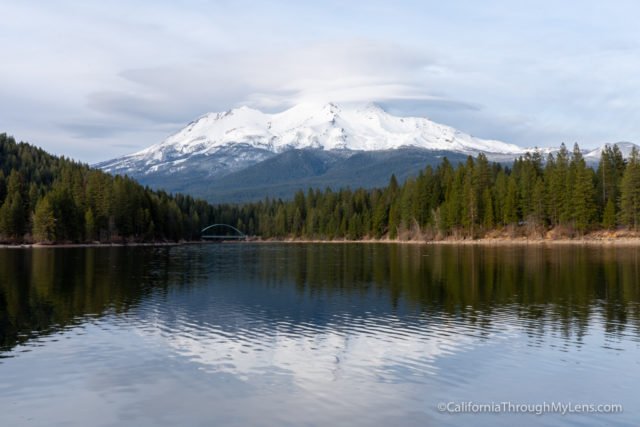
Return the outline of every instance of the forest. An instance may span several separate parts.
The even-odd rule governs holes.
[[[605,147],[596,170],[587,165],[577,144],[569,151],[563,144],[558,152],[545,157],[539,152],[527,153],[508,166],[489,162],[483,154],[454,165],[445,158],[436,168],[428,166],[417,176],[400,184],[393,175],[386,187],[377,189],[311,189],[298,191],[291,200],[267,199],[256,203],[215,205],[184,195],[151,190],[126,177],[110,175],[65,158],[53,156],[29,144],[16,142],[5,134],[0,134],[0,240],[9,243],[32,242],[126,242],[198,240],[201,229],[210,224],[221,223],[233,225],[248,235],[261,238],[338,239],[358,240],[367,239],[427,240],[451,238],[481,238],[495,233],[543,237],[552,231],[555,237],[577,238],[594,231],[622,229],[638,231],[640,227],[640,155],[635,149],[626,161],[616,145]]]
[[[211,220],[214,208],[204,201],[181,195],[171,195],[161,191],[153,191],[126,177],[112,176],[83,164],[61,157],[52,156],[43,150],[26,143],[19,143],[5,134],[0,134],[0,241],[7,243],[38,242],[118,242],[173,241],[199,239],[199,230]]]
[[[617,146],[605,147],[596,171],[587,165],[577,144],[571,153],[564,144],[558,152],[545,157],[539,152],[527,153],[509,167],[489,162],[483,154],[454,166],[445,158],[436,169],[428,166],[417,176],[399,184],[393,175],[385,188],[369,190],[355,189],[298,191],[292,201],[272,200],[240,206],[226,205],[215,208],[217,221],[234,224],[247,233],[269,238],[336,239],[377,239],[426,240],[452,238],[479,238],[498,233],[514,236],[544,237],[551,231],[554,237],[575,238],[592,231],[622,229],[638,230],[640,226],[640,157],[635,149],[626,161]]]

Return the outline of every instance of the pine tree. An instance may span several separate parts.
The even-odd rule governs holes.
[[[621,182],[620,215],[621,223],[635,230],[640,229],[640,155],[634,146]]]
[[[611,230],[611,229],[615,228],[616,224],[616,214],[615,203],[613,198],[609,198],[606,204],[603,214],[602,226],[607,229]]]
[[[483,192],[483,196],[482,196],[484,212],[483,213],[483,225],[486,230],[491,230],[494,226],[494,219],[493,202],[491,194],[489,188],[485,188]]]
[[[474,170],[475,167],[473,159],[470,155],[467,160],[466,165],[462,167],[464,174],[462,190],[463,194],[461,224],[472,238],[474,236],[475,230],[475,226],[478,220],[479,214],[479,195],[477,191],[477,177]]]
[[[532,199],[532,207],[531,218],[536,226],[545,224],[546,220],[546,212],[545,189],[545,184],[541,175],[536,180],[533,190]]]
[[[86,210],[84,215],[85,233],[85,241],[91,241],[95,240],[96,227],[94,214],[91,208]],[[149,220],[145,223],[148,224]]]
[[[571,167],[572,185],[570,189],[572,212],[571,218],[574,220],[576,228],[583,233],[591,223],[595,214],[593,175],[593,170],[587,167],[579,148],[578,144],[575,144],[571,162]]]
[[[555,157],[550,153],[545,170],[544,175],[547,192],[546,196],[551,224],[554,226],[562,223],[566,223],[570,220],[571,214],[571,206],[568,187],[570,182],[569,171],[569,153],[564,143],[563,143]]]
[[[7,193],[4,202],[0,208],[0,233],[14,240],[20,240],[26,232],[25,227],[27,223],[26,216],[26,212],[24,200],[22,194],[24,187],[22,175],[17,170],[12,170],[7,181]]]
[[[597,190],[598,208],[605,213],[609,207],[609,200],[614,201],[611,204],[614,211],[614,218],[618,211],[619,189],[625,167],[623,155],[617,145],[612,146],[607,144],[603,150],[596,174],[597,182]],[[606,223],[611,224],[611,216]],[[605,222],[603,216],[603,223]]]
[[[465,171],[463,165],[460,165],[454,170],[452,179],[444,186],[445,193],[445,197],[440,210],[443,231],[448,232],[457,229],[463,224],[462,220],[464,207],[463,201],[464,193]]]
[[[523,219],[529,220],[534,210],[534,203],[533,198],[536,181],[541,172],[541,159],[540,154],[536,152],[536,154],[527,153],[522,157],[516,160],[513,167],[513,175],[517,183],[518,189],[518,211]]]
[[[295,209],[292,222],[292,232],[296,237],[300,236],[302,231],[303,219],[300,206],[298,205]]]
[[[33,236],[36,241],[41,242],[52,242],[56,240],[55,230],[56,232],[56,221],[53,208],[48,196],[45,196],[37,203],[33,217]]]
[[[412,201],[412,211],[413,217],[418,223],[422,227],[426,226],[431,220],[430,214],[432,209],[431,200],[433,189],[431,188],[433,185],[433,170],[429,165],[424,172],[419,174],[416,180],[416,187]]]
[[[393,201],[389,207],[388,222],[388,230],[389,238],[393,239],[397,238],[398,234],[398,230],[401,223],[400,218],[400,209],[398,201]]]
[[[503,212],[504,217],[503,220],[504,224],[508,225],[511,224],[516,224],[518,220],[517,209],[517,185],[512,175],[508,179],[507,188],[507,192],[505,198]]]
[[[493,192],[494,204],[494,216],[496,224],[505,225],[505,219],[504,210],[507,192],[508,184],[508,179],[506,173],[501,169],[496,176],[494,188]]]
[[[558,223],[566,224],[571,220],[572,212],[570,187],[571,188],[573,180],[569,164],[570,157],[569,152],[564,144],[562,144],[556,158],[556,174],[552,182],[554,184],[554,196],[552,200],[558,204],[559,212],[559,218]]]
[[[374,237],[379,238],[387,231],[388,219],[389,210],[387,205],[380,200],[375,206],[372,218],[372,229]]]
[[[2,205],[5,199],[7,190],[6,187],[6,182],[4,173],[0,168],[0,206]]]

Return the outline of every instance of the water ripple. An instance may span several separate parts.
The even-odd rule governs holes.
[[[130,254],[104,253],[105,263],[88,255],[76,288],[66,290],[41,284],[43,277],[18,289],[0,287],[0,296],[32,292],[12,301],[28,301],[27,307],[11,307],[12,325],[20,324],[14,319],[31,318],[9,338],[0,356],[0,408],[10,425],[19,425],[27,413],[33,426],[54,420],[60,424],[198,425],[215,419],[216,424],[255,425],[387,425],[443,425],[537,423],[599,425],[602,418],[448,417],[433,410],[437,401],[565,401],[589,398],[592,402],[618,400],[631,410],[608,420],[609,424],[630,424],[640,404],[635,390],[640,379],[640,298],[634,273],[638,261],[625,251],[612,260],[599,253],[569,257],[550,251],[531,257],[522,250],[410,248],[368,246],[220,245],[135,252],[140,262],[130,264]],[[46,259],[37,261],[36,274],[50,262]],[[69,401],[78,402],[76,412],[67,410]],[[78,265],[69,265],[68,275],[72,275]],[[558,258],[571,268],[559,268]],[[95,280],[109,278],[102,286]]]

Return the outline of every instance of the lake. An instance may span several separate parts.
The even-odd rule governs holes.
[[[513,246],[353,244],[255,244],[239,243],[157,247],[0,249],[0,425],[5,426],[389,426],[636,426],[640,421],[640,248],[628,247],[570,246]],[[578,404],[591,404],[599,413],[575,412]],[[572,413],[559,414],[556,402],[572,406]]]

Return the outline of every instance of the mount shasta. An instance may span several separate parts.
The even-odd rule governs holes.
[[[499,141],[480,139],[422,117],[400,117],[389,114],[375,104],[350,106],[330,103],[325,105],[302,104],[276,114],[268,114],[245,106],[222,113],[210,113],[202,116],[162,142],[132,154],[95,165],[108,173],[128,175],[149,186],[173,192],[181,192],[204,198],[214,203],[251,201],[269,197],[290,198],[296,190],[309,188],[372,187],[386,185],[392,173],[401,180],[416,174],[429,164],[435,165],[445,157],[454,162],[483,153],[492,161],[507,162],[532,150]],[[588,161],[597,161],[602,148],[584,152]],[[633,143],[617,143],[625,155],[632,149]],[[545,147],[544,152],[555,151]]]

